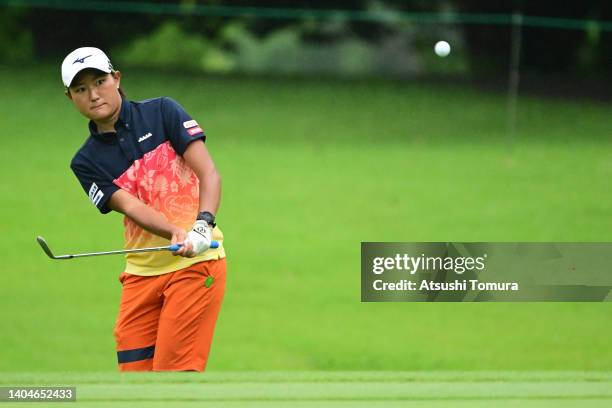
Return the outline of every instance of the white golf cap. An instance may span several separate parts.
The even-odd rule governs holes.
[[[93,68],[104,72],[109,73],[114,69],[107,55],[100,49],[93,47],[82,47],[77,49],[76,49],[66,56],[62,64],[61,71],[62,79],[65,86],[69,87],[75,76],[84,69]]]

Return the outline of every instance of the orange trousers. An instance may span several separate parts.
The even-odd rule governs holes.
[[[123,287],[118,315],[114,331],[118,361],[120,371],[204,371],[207,362],[213,336],[213,332],[225,292],[226,278],[226,260],[224,259],[205,261],[180,270],[157,276],[143,276],[121,273],[119,279]]]

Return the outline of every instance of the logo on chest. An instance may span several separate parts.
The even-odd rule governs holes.
[[[150,133],[147,133],[139,138],[138,141],[139,143],[142,142],[147,139],[151,137],[152,137],[152,133],[148,132]]]

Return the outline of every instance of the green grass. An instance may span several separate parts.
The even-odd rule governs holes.
[[[218,221],[225,233],[228,256],[228,286],[208,366],[208,371],[317,370],[477,370],[612,371],[610,304],[548,303],[502,304],[360,304],[360,241],[612,241],[612,155],[610,105],[521,98],[516,137],[511,143],[504,132],[505,96],[480,93],[468,89],[406,83],[185,76],[124,71],[123,86],[133,100],[167,94],[181,102],[207,130],[209,147],[223,178],[223,197]],[[123,245],[121,216],[100,216],[91,205],[67,165],[86,136],[86,124],[63,95],[57,68],[19,69],[0,68],[2,139],[0,153],[0,215],[3,282],[0,288],[0,372],[113,371],[115,367],[113,328],[120,292],[121,256],[52,263],[43,254],[33,238],[43,234],[57,253],[116,249]],[[589,403],[597,403],[600,393],[588,391]],[[565,389],[554,382],[548,392]]]
[[[188,406],[243,407],[279,407],[283,406],[308,407],[392,407],[410,404],[429,407],[467,406],[474,407],[608,407],[612,399],[612,378],[611,374],[576,372],[532,372],[528,373],[506,372],[271,372],[217,372],[204,375],[196,373],[132,373],[128,374],[88,373],[73,374],[57,373],[44,374],[28,373],[0,376],[0,386],[50,385],[76,386],[77,406],[90,407],[112,406],[117,407],[184,407]],[[70,407],[72,403],[62,403],[56,405]],[[7,407],[20,405],[3,403]]]

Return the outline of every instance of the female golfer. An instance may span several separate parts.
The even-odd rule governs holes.
[[[85,47],[73,50],[62,63],[62,77],[67,96],[79,112],[89,119],[89,136],[72,160],[71,167],[92,203],[104,214],[113,210],[124,214],[125,249],[180,244],[181,248],[173,253],[166,251],[127,254],[125,271],[118,276],[123,288],[114,334],[120,371],[203,371],[206,366],[216,321],[224,295],[226,267],[222,233],[215,223],[221,192],[220,177],[204,144],[205,134],[198,122],[189,116],[181,106],[170,98],[163,97],[137,102],[127,100],[120,87],[121,73],[115,70],[106,54],[97,48]],[[221,243],[218,249],[209,248],[213,239]]]

